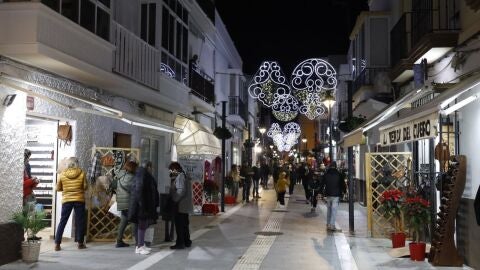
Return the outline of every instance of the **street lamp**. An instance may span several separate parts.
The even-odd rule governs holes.
[[[329,153],[330,161],[333,161],[332,138],[333,129],[332,126],[332,106],[334,105],[335,101],[335,97],[333,94],[333,90],[328,90],[330,91],[325,92],[322,101],[323,104],[328,107],[329,116],[329,120],[328,124],[329,128]]]
[[[261,132],[262,140],[262,147],[265,147],[264,140],[264,133],[266,132],[266,128],[264,127],[260,127],[259,130],[260,134]]]

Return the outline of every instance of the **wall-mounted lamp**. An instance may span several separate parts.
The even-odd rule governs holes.
[[[2,104],[7,107],[11,105],[14,101],[16,97],[16,94],[10,94],[8,95],[4,98],[4,99]]]

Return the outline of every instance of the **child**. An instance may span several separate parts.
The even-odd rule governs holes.
[[[284,208],[285,206],[285,199],[284,201],[286,191],[288,186],[290,185],[290,182],[287,176],[286,172],[281,172],[279,176],[279,178],[276,184],[277,200],[278,200],[280,204],[280,208]]]

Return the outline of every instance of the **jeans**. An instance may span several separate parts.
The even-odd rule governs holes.
[[[232,190],[232,196],[236,197],[235,198],[235,200],[237,199],[239,191],[239,182],[234,181],[233,183]]]
[[[258,198],[259,196],[259,179],[255,180],[253,180],[253,197],[257,196]]]
[[[336,214],[339,203],[339,197],[328,197],[326,198],[327,204],[327,226],[333,228],[335,228],[335,222]]]
[[[121,210],[121,220],[119,225],[117,238],[117,242],[122,242],[123,240],[124,230],[125,232],[126,227],[128,224],[128,210]]]
[[[243,197],[242,195],[242,200],[245,201],[249,202],[250,190],[251,181],[247,180],[246,181],[245,179],[242,193]]]
[[[145,244],[145,232],[148,227],[147,220],[138,219],[138,225],[137,223],[135,227],[134,225],[134,231],[136,236],[135,238],[136,246],[139,247],[144,246]]]
[[[85,227],[86,225],[85,202],[67,202],[62,204],[61,214],[61,218],[59,223],[57,229],[55,236],[55,244],[61,244],[61,242],[66,224],[73,209],[74,210],[75,218],[75,242],[84,244]]]
[[[267,187],[268,183],[268,176],[269,176],[268,174],[264,174],[262,177],[262,178],[261,182],[264,189],[265,189],[269,188]]]

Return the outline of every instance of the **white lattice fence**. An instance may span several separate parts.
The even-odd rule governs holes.
[[[404,189],[411,184],[410,179],[411,169],[410,171],[411,156],[411,152],[396,152],[394,153],[366,153],[365,157],[367,193],[367,204],[368,212],[367,219],[369,235],[373,237],[387,237],[393,229],[392,224],[392,218],[385,218],[381,206],[380,198],[384,191],[390,189]],[[389,168],[391,171],[393,176],[390,181],[383,181],[385,176],[385,168]]]

